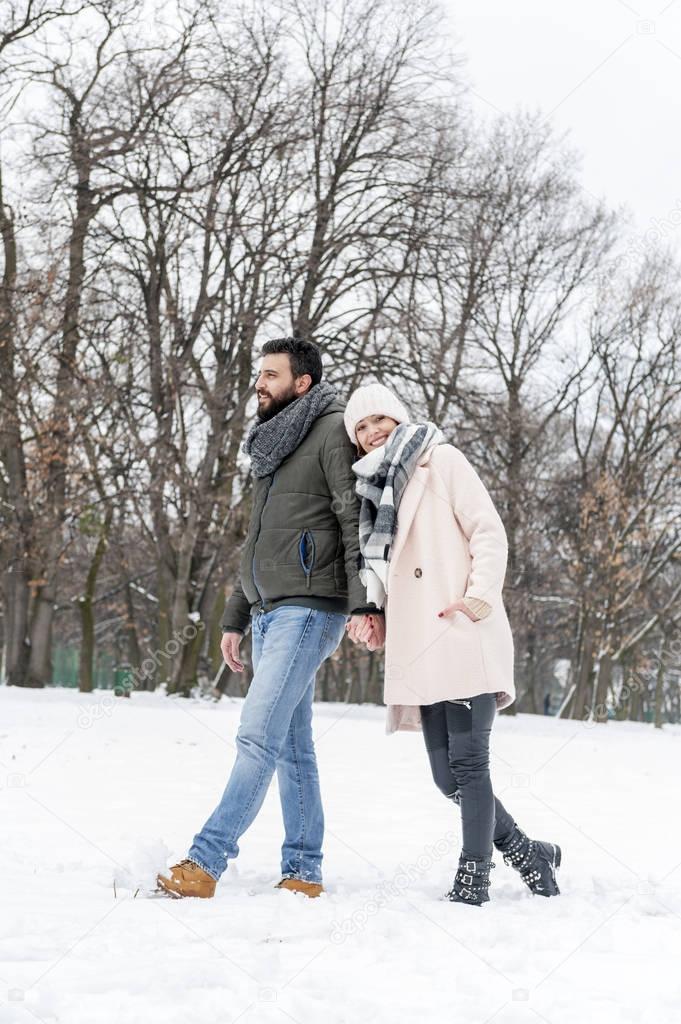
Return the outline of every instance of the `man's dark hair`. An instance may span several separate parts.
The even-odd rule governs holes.
[[[312,341],[297,337],[283,337],[267,341],[262,347],[261,355],[266,355],[284,353],[288,354],[292,373],[294,377],[298,378],[305,374],[309,374],[312,380],[311,387],[319,383],[323,375],[321,352],[318,346]]]

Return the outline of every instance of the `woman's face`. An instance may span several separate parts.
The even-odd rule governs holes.
[[[391,433],[398,426],[398,422],[392,418],[382,414],[376,414],[364,418],[358,422],[355,429],[358,446],[363,453],[367,453],[375,448],[384,444]]]

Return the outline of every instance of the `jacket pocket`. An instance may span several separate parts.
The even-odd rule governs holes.
[[[304,529],[301,533],[298,545],[300,563],[306,578],[306,589],[310,588],[312,573],[314,566],[316,554],[314,536],[308,529]]]

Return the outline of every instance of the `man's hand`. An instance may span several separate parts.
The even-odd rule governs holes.
[[[242,634],[235,632],[225,632],[222,637],[221,644],[221,650],[225,662],[233,672],[242,672],[244,669],[244,665],[239,659],[239,646],[242,638]]]
[[[353,643],[364,643],[368,650],[373,651],[383,647],[385,639],[385,616],[380,614],[366,614],[362,615],[352,615],[346,626],[346,630]]]

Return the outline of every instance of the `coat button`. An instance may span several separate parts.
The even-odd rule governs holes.
[[[420,578],[421,578],[422,574],[422,569],[417,567],[414,571],[414,573],[415,577]]]

